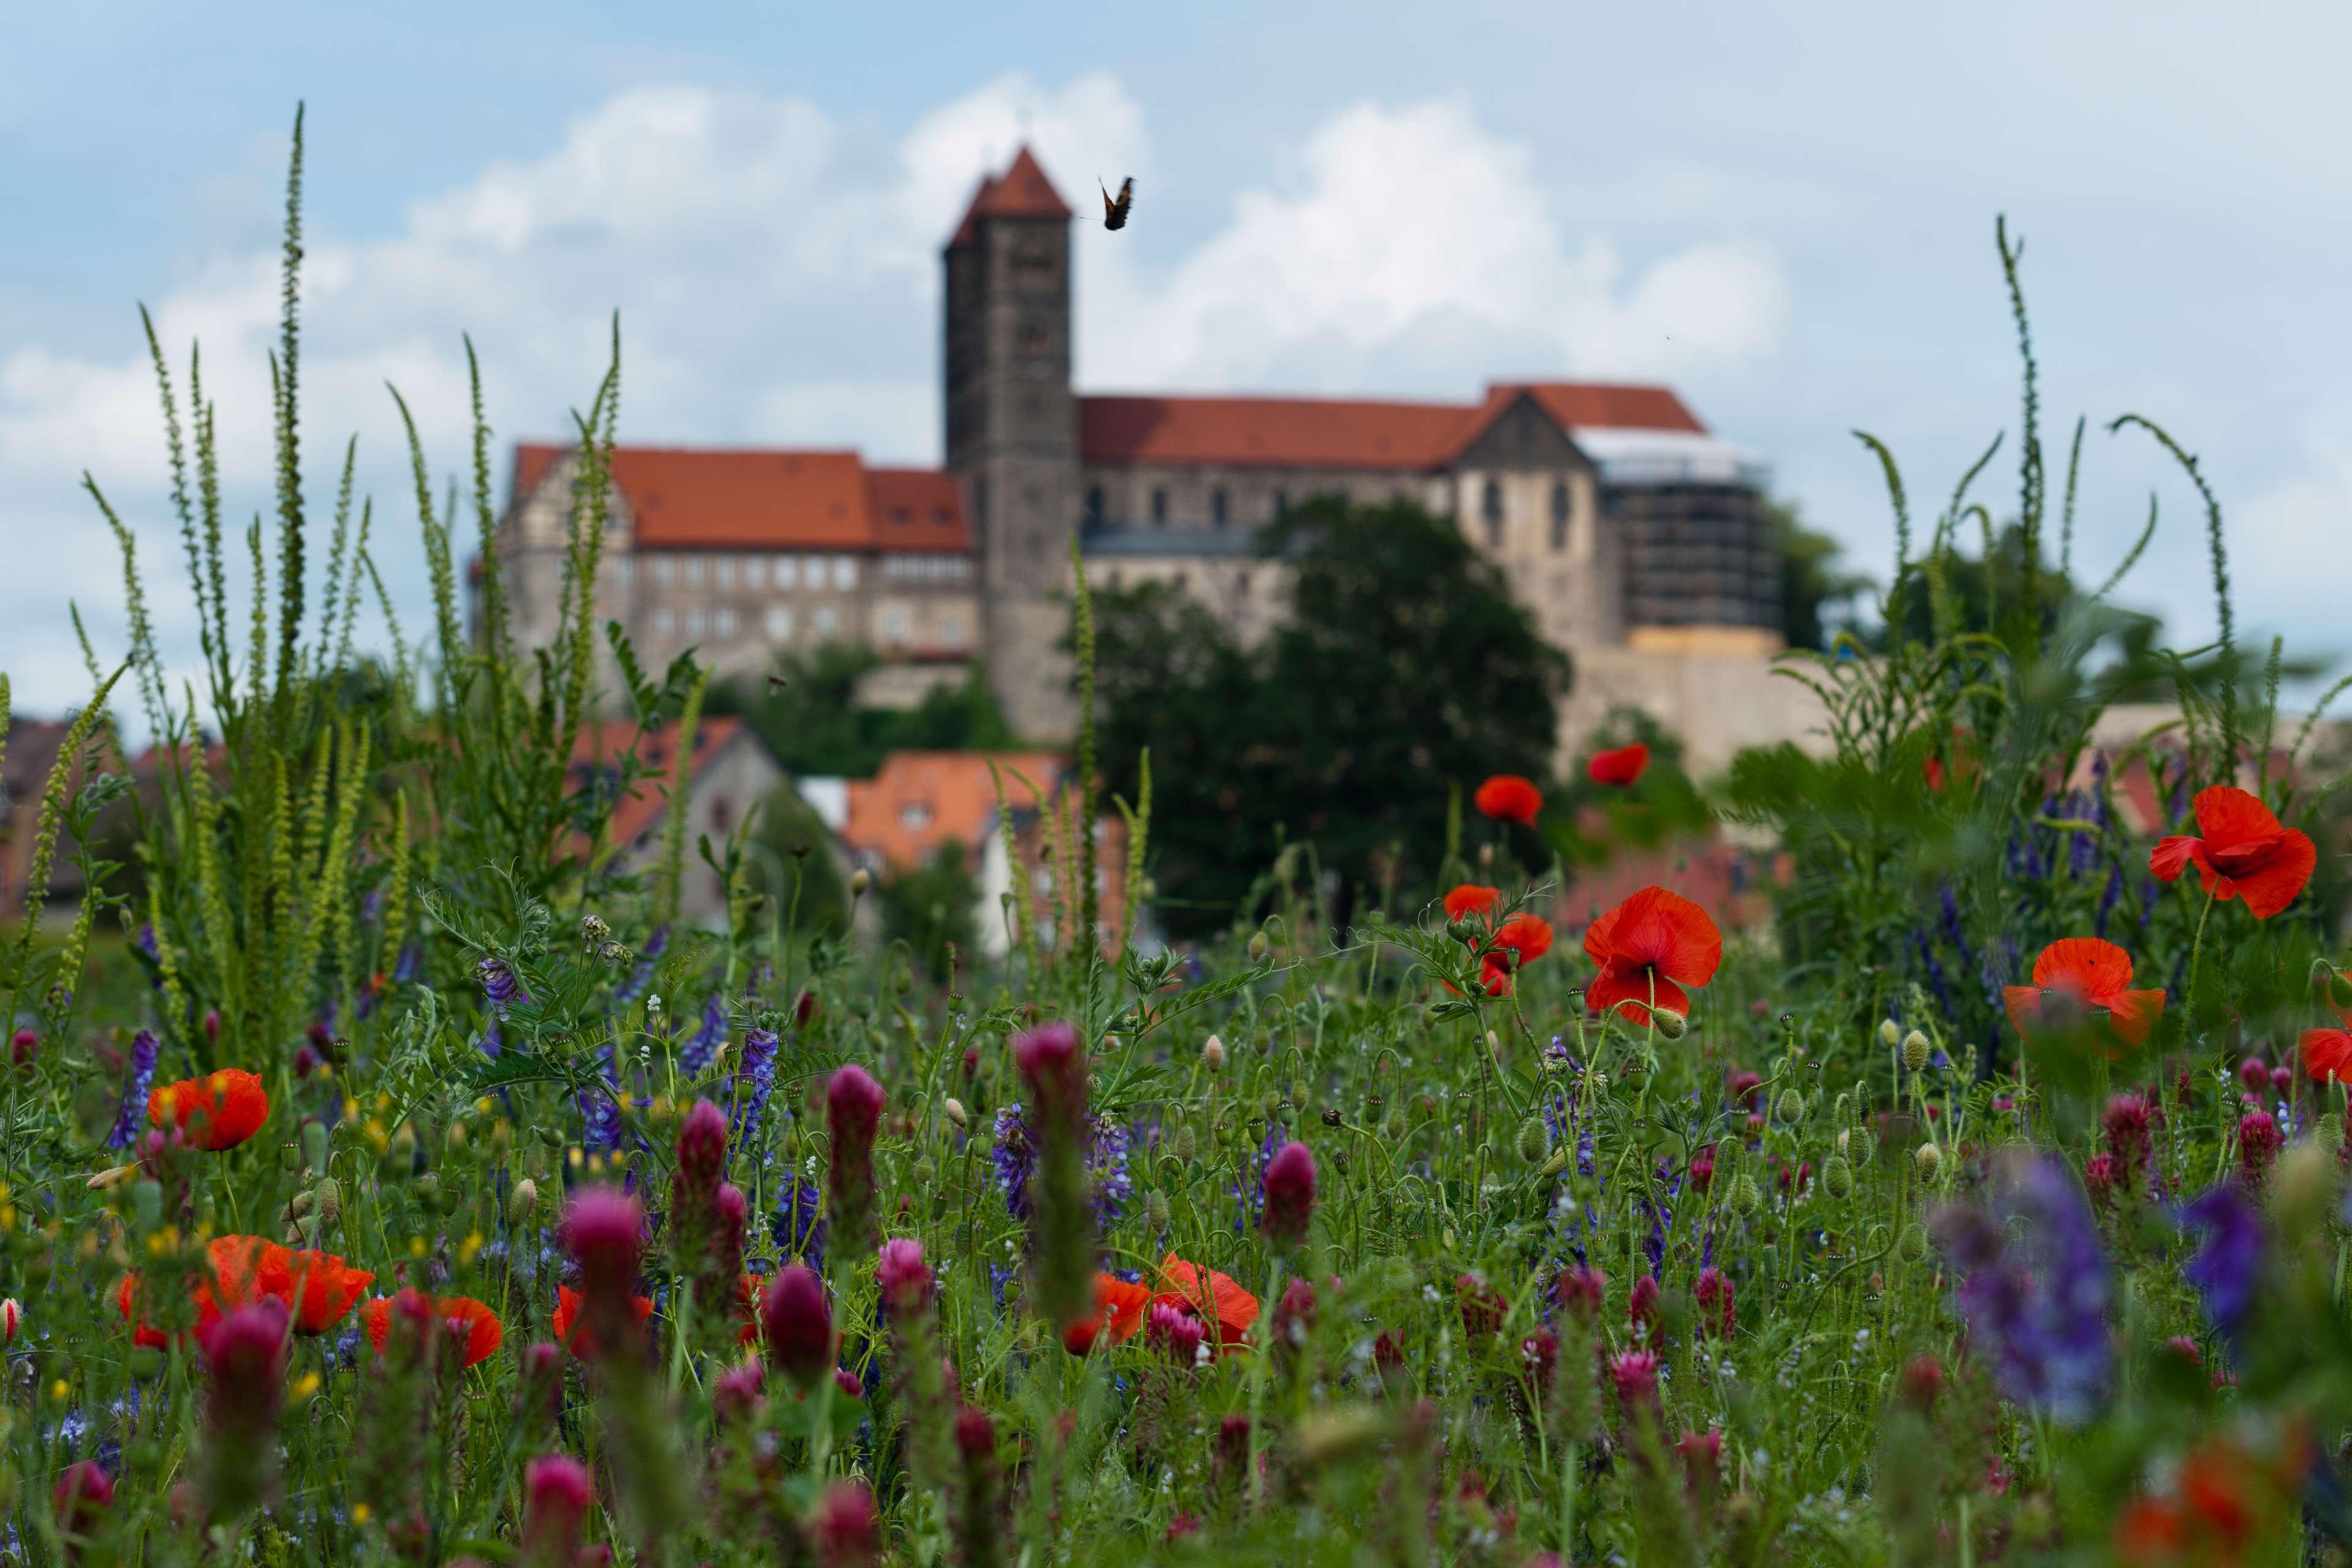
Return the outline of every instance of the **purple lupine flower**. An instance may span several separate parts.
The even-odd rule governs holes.
[[[1946,1014],[1949,1014],[1951,1003],[1948,982],[1942,966],[1933,952],[1925,931],[1915,928],[1912,935],[1916,955],[1928,978],[1930,987],[1937,1000],[1938,1008]]]
[[[1673,1204],[1683,1184],[1685,1174],[1669,1161],[1662,1160],[1656,1169],[1658,1197],[1639,1200],[1650,1217],[1650,1233],[1644,1243],[1644,1252],[1649,1260],[1653,1279],[1659,1275],[1666,1247],[1667,1232],[1673,1222]]]
[[[822,1276],[827,1226],[821,1209],[820,1186],[812,1179],[803,1178],[788,1181],[782,1200],[772,1217],[772,1232],[784,1258],[797,1258]]]
[[[372,889],[362,896],[360,913],[362,921],[371,924],[375,923],[381,912],[383,897],[381,889]]]
[[[706,1002],[699,1028],[685,1043],[679,1060],[680,1069],[689,1077],[698,1076],[708,1068],[718,1049],[726,1038],[726,1017],[719,998],[715,993]]]
[[[142,1029],[136,1034],[131,1046],[129,1068],[119,1113],[107,1142],[110,1148],[120,1149],[129,1148],[138,1137],[139,1130],[147,1119],[148,1100],[157,1064],[160,1043],[152,1030]]]
[[[2006,1155],[2000,1163],[1988,1208],[1951,1205],[1936,1216],[1937,1236],[1961,1276],[1956,1295],[1972,1342],[1985,1354],[2004,1394],[2014,1401],[2068,1425],[2088,1418],[2105,1400],[2111,1373],[2107,1318],[2109,1289],[2107,1265],[2092,1210],[2072,1170],[2054,1153]],[[2003,1227],[2011,1220],[2022,1221],[2022,1238],[2012,1244]]]
[[[1270,1121],[1259,1147],[1249,1162],[1249,1174],[1246,1185],[1237,1183],[1233,1192],[1240,1210],[1236,1229],[1250,1230],[1258,1227],[1265,1205],[1264,1174],[1266,1166],[1286,1140],[1279,1127]]]
[[[420,943],[411,942],[404,945],[395,962],[391,979],[394,984],[405,984],[414,980],[421,968],[422,955]]]
[[[774,1031],[754,1027],[747,1033],[736,1070],[736,1080],[742,1108],[741,1142],[747,1147],[756,1146],[765,1110],[773,1090],[780,1038]]]
[[[2210,1319],[2231,1346],[2238,1344],[2252,1313],[2264,1249],[2264,1229],[2260,1207],[2242,1184],[2231,1179],[2176,1210],[2175,1220],[2185,1229],[2202,1231],[2202,1244],[2182,1272],[2199,1291]]]
[[[1097,1116],[1087,1164],[1099,1232],[1106,1232],[1118,1221],[1132,1194],[1132,1180],[1129,1170],[1130,1137],[1128,1128],[1107,1116]]]

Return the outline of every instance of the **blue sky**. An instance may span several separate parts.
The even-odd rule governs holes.
[[[2241,624],[2315,658],[2338,653],[2352,505],[2351,102],[2339,89],[2352,21],[2318,6],[2192,5],[1265,5],[969,7],[171,5],[97,2],[16,17],[0,70],[0,183],[13,243],[0,249],[0,535],[24,566],[0,576],[0,657],[26,709],[61,709],[82,683],[65,605],[77,599],[105,649],[123,636],[114,547],[78,486],[87,466],[134,521],[168,657],[188,655],[157,416],[132,307],[156,305],[177,360],[199,335],[220,390],[233,516],[268,506],[268,441],[258,420],[286,127],[298,97],[310,102],[310,493],[323,515],[330,453],[356,430],[383,566],[410,624],[422,621],[423,576],[385,378],[420,407],[436,470],[462,458],[461,329],[475,334],[500,437],[549,435],[592,389],[610,310],[628,337],[625,438],[858,446],[885,459],[937,458],[937,246],[980,171],[1028,134],[1074,201],[1100,176],[1139,176],[1138,219],[1122,236],[1081,232],[1079,379],[1093,389],[1260,389],[1472,397],[1488,377],[1609,375],[1670,380],[1718,431],[1770,461],[1780,488],[1884,577],[1890,533],[1874,471],[1847,431],[1867,426],[1895,446],[1916,495],[1936,499],[2016,409],[2015,358],[1990,235],[1998,211],[2023,232],[2053,443],[2076,414],[2150,413],[2201,456],[2231,514]],[[2137,440],[2093,433],[2084,475],[2080,569],[2103,577],[2160,492],[2166,522],[2125,593],[2198,639],[2213,621],[2192,495]],[[2013,498],[2014,470],[1997,465],[1983,497]]]

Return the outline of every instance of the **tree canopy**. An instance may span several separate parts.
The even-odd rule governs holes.
[[[1014,744],[1014,737],[981,666],[974,662],[961,683],[937,685],[912,709],[887,709],[863,705],[858,698],[865,678],[883,661],[871,647],[828,643],[810,652],[782,651],[774,663],[777,679],[762,683],[731,682],[713,690],[705,711],[742,713],[793,776],[870,777],[888,752],[900,750],[999,749]]]
[[[1257,645],[1244,647],[1200,604],[1159,583],[1097,595],[1095,602],[1102,754],[1110,788],[1134,800],[1140,752],[1151,751],[1154,795],[1150,857],[1163,918],[1173,931],[1201,931],[1245,916],[1254,882],[1284,842],[1310,841],[1318,862],[1353,889],[1423,886],[1434,878],[1451,795],[1498,772],[1547,777],[1556,744],[1559,705],[1571,679],[1568,656],[1545,642],[1496,567],[1449,523],[1407,503],[1365,508],[1321,498],[1296,508],[1260,535],[1260,552],[1292,575],[1294,613]]]

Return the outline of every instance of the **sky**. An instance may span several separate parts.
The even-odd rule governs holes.
[[[2340,606],[2352,598],[2352,99],[2340,90],[2352,10],[2304,5],[902,5],[410,4],[392,8],[90,0],[14,16],[0,71],[0,656],[20,711],[61,712],[89,689],[70,606],[110,666],[127,647],[120,551],[81,482],[87,470],[131,527],[163,656],[193,670],[195,642],[157,401],[136,307],[151,307],[184,388],[190,344],[201,342],[232,521],[272,509],[268,394],[288,131],[305,101],[304,470],[319,557],[346,440],[373,510],[372,545],[412,642],[430,606],[393,384],[415,409],[436,483],[467,461],[464,333],[477,348],[499,442],[560,435],[593,395],[619,312],[624,441],[857,447],[882,462],[940,458],[938,250],[979,179],[1025,139],[1082,211],[1099,179],[1137,178],[1135,220],[1119,234],[1077,228],[1077,376],[1082,391],[1255,391],[1474,399],[1490,379],[1623,378],[1670,382],[1714,430],[1769,463],[1774,489],[1884,583],[1894,546],[1883,485],[1854,429],[1885,439],[1927,517],[1996,432],[2010,434],[1976,497],[2013,510],[2020,370],[1993,223],[2020,231],[2054,474],[2077,415],[2086,416],[2074,569],[2104,579],[2159,501],[2158,537],[2117,596],[2162,616],[2182,647],[2211,636],[2214,601],[2198,498],[2143,435],[2104,431],[2123,412],[2155,417],[2198,456],[2224,508],[2240,635],[2330,668],[2352,649]]]

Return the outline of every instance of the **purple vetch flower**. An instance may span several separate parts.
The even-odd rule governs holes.
[[[609,1152],[620,1147],[622,1130],[622,1117],[618,1099],[619,1089],[612,1049],[609,1046],[602,1051],[598,1076],[604,1086],[603,1091],[584,1091],[577,1097],[583,1123],[583,1146],[592,1152]]]
[[[498,1018],[494,1016],[475,1043],[481,1054],[488,1058],[497,1058],[502,1054],[502,1037]]]
[[[773,1091],[780,1037],[772,1030],[755,1028],[747,1032],[736,1069],[736,1080],[742,1108],[740,1142],[747,1147],[756,1146],[764,1114]]]
[[[2235,1348],[2252,1315],[2264,1249],[2264,1229],[2260,1207],[2242,1184],[2230,1179],[2177,1209],[2174,1218],[2184,1229],[2203,1232],[2199,1250],[2184,1268],[2184,1276],[2200,1292],[2208,1315],[2225,1340]]]
[[[1286,1140],[1278,1125],[1269,1121],[1265,1136],[1249,1163],[1249,1175],[1246,1186],[1237,1183],[1234,1194],[1240,1210],[1235,1229],[1249,1230],[1258,1227],[1265,1206],[1265,1173],[1266,1166]]]
[[[1934,953],[1926,931],[1916,927],[1912,934],[1916,953],[1928,979],[1930,987],[1937,998],[1938,1009],[1948,1016],[1950,1010],[1950,994],[1943,967]]]
[[[2110,866],[2109,874],[2099,902],[2095,922],[2095,932],[2104,939],[2108,922],[2125,888],[2125,880],[2120,860]]]
[[[1108,1231],[1122,1215],[1134,1189],[1129,1168],[1131,1136],[1127,1127],[1106,1115],[1093,1116],[1086,1168],[1099,1231]],[[1001,1108],[994,1120],[992,1161],[1011,1215],[1025,1221],[1031,1215],[1030,1186],[1037,1173],[1038,1152],[1036,1142],[1021,1101]]]
[[[1950,1205],[1937,1215],[1934,1228],[1960,1277],[1956,1295],[1972,1344],[1984,1354],[2007,1397],[2064,1424],[2076,1424],[2092,1415],[2105,1399],[2111,1371],[2108,1340],[2109,1269],[2088,1203],[2072,1170],[2055,1154],[2018,1152],[2000,1157],[1987,1208]],[[2020,1221],[2022,1236],[2013,1241],[2004,1227]]]
[[[796,1258],[822,1275],[827,1226],[822,1213],[820,1189],[814,1180],[803,1178],[788,1181],[772,1219],[772,1233],[785,1258]]]
[[[706,1002],[699,1028],[685,1043],[679,1060],[680,1069],[689,1077],[698,1076],[709,1067],[719,1047],[724,1043],[727,1035],[725,1014],[719,996],[714,993]]]
[[[656,962],[666,950],[670,928],[665,925],[656,929],[641,951],[639,961],[627,982],[615,992],[615,1001],[622,1005],[632,1005],[647,991],[654,978]]]
[[[148,1100],[156,1068],[160,1042],[152,1030],[142,1029],[136,1034],[131,1047],[128,1070],[118,1116],[108,1139],[108,1146],[118,1150],[131,1147],[147,1118]]]
[[[477,974],[489,1003],[500,1011],[517,1000],[529,1001],[530,997],[518,976],[505,961],[495,956],[484,956],[476,965]]]
[[[414,980],[421,968],[422,955],[420,943],[411,942],[404,945],[396,959],[391,979],[394,984],[405,984]]]

